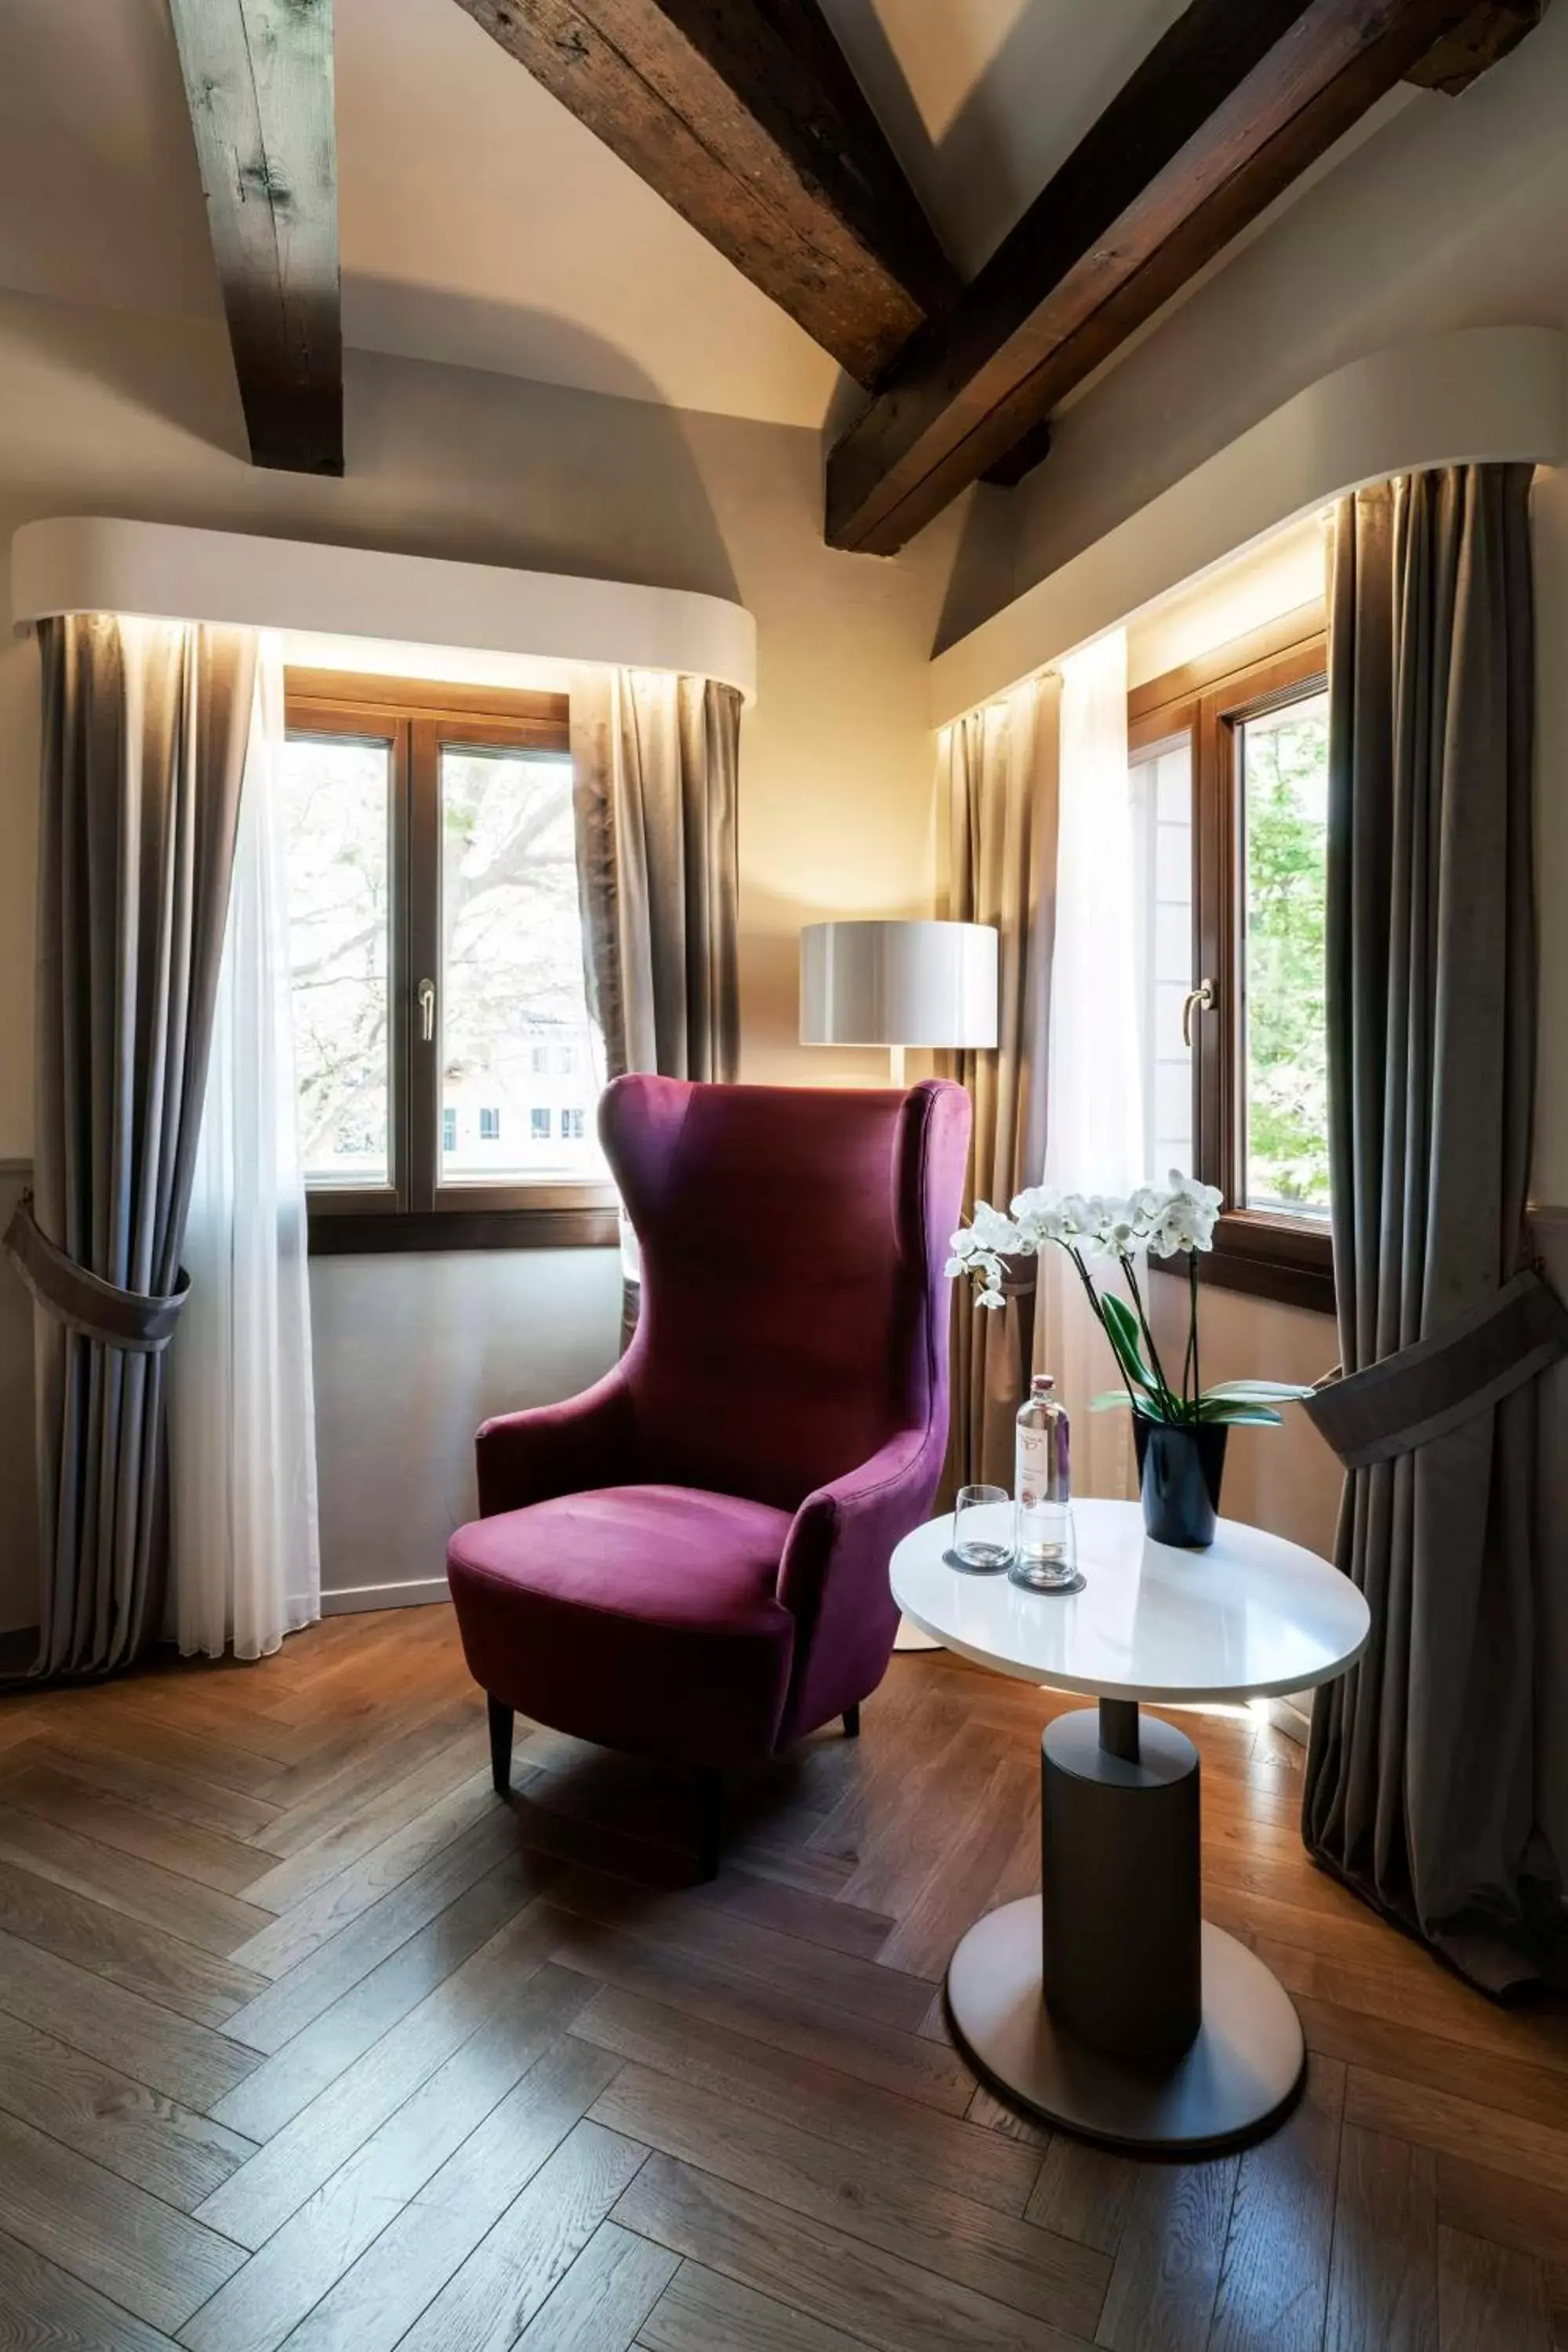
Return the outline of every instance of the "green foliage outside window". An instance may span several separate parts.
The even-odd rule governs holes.
[[[1327,697],[1317,697],[1243,726],[1241,745],[1246,882],[1247,1083],[1246,1197],[1249,1205],[1324,1214],[1330,1206],[1325,1010]]]

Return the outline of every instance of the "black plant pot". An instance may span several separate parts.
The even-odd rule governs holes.
[[[1134,1436],[1146,1532],[1157,1542],[1187,1549],[1203,1549],[1214,1540],[1228,1431],[1226,1423],[1205,1423],[1195,1428],[1161,1423],[1135,1412]]]

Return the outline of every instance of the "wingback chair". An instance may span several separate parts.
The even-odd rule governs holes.
[[[758,1762],[839,1715],[853,1737],[861,1703],[885,1674],[898,1622],[887,1572],[893,1546],[930,1512],[947,1436],[948,1237],[958,1221],[971,1119],[967,1094],[946,1081],[879,1092],[708,1085],[628,1075],[605,1090],[599,1131],[642,1250],[641,1316],[626,1354],[595,1386],[570,1402],[489,1420],[477,1437],[479,1519],[458,1529],[448,1549],[448,1578],[468,1668],[488,1695],[495,1786],[509,1790],[513,1712],[610,1748],[699,1769],[701,1868],[717,1868],[722,1769]]]

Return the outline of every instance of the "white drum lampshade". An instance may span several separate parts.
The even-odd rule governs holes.
[[[884,1045],[892,1049],[894,1083],[902,1083],[903,1050],[910,1046],[960,1048],[994,1047],[997,1040],[998,936],[994,929],[979,924],[931,920],[837,920],[808,926],[801,933],[801,1041],[808,1045]]]

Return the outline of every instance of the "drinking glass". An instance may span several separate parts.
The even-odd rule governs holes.
[[[949,1564],[967,1573],[985,1575],[1002,1572],[1014,1558],[1008,1500],[1005,1490],[995,1485],[979,1484],[961,1487],[956,1497],[952,1547],[947,1556]]]
[[[1067,1594],[1081,1590],[1084,1580],[1078,1563],[1076,1536],[1071,1504],[1055,1500],[1036,1507],[1026,1537],[1020,1526],[1008,1571],[1012,1582],[1032,1592]]]

